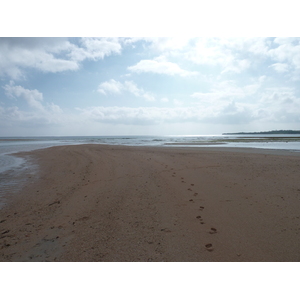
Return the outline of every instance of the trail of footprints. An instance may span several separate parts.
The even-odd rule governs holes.
[[[204,246],[207,251],[212,252],[214,249],[212,243],[208,243],[204,245]],[[218,233],[217,229],[213,227],[211,227],[209,232],[207,233],[211,234],[215,234]],[[196,217],[200,222],[201,225],[205,224],[201,215],[196,216]],[[193,192],[192,188],[190,188],[194,186],[194,184],[193,183],[189,184],[192,186],[187,189],[187,190]],[[199,211],[203,211],[204,210],[204,206],[200,206],[199,209]],[[187,183],[184,181],[184,177],[181,177],[181,182],[183,183]],[[196,192],[195,191],[193,195],[194,197],[198,196],[198,193]],[[195,203],[194,199],[190,199],[189,202],[194,203]],[[176,177],[176,172],[173,172],[172,177]]]

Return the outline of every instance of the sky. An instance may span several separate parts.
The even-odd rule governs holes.
[[[220,134],[224,132],[251,131],[260,131],[280,129],[300,129],[300,38],[249,37],[245,38],[225,37],[180,37],[150,37],[152,38],[126,37],[40,38],[36,37],[28,38],[5,37],[0,39],[0,136],[25,136],[105,135],[175,135]]]
[[[50,5],[43,5],[31,0],[25,1],[13,0],[4,4],[0,20],[0,136],[141,135],[206,135],[228,132],[277,130],[282,129],[300,130],[300,44],[298,20],[298,10],[293,1],[287,0],[283,3],[260,0],[254,0],[248,3],[231,0],[226,1],[212,0],[199,5],[191,0],[171,2],[166,0],[138,1],[131,0],[125,1],[113,0],[96,7],[94,1],[86,0],[84,4],[53,0]]]

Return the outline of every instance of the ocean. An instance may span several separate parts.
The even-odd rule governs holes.
[[[44,148],[63,145],[94,144],[137,146],[182,147],[238,147],[272,149],[278,149],[292,151],[300,151],[300,135],[293,134],[289,135],[288,134],[280,135],[271,134],[267,135],[198,135],[170,136],[77,136],[55,137],[0,137],[0,208],[5,203],[4,194],[8,191],[15,191],[21,188],[23,183],[26,182],[25,173],[27,177],[36,173],[37,167],[34,162],[14,156],[15,153],[26,151],[31,151]]]

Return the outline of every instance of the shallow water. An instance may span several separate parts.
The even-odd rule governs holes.
[[[12,137],[0,138],[0,173],[19,167],[25,160],[7,154],[28,151],[49,147],[61,145],[90,144],[104,144],[115,145],[138,146],[168,146],[205,147],[209,146],[220,147],[245,147],[271,149],[281,149],[293,151],[300,151],[300,135],[213,135],[200,135],[196,136],[188,135],[183,136],[90,136],[84,137],[80,136],[72,137],[21,137]],[[171,142],[173,145],[166,145]]]
[[[6,167],[1,170],[3,170],[0,174],[0,210],[7,202],[7,196],[14,193],[19,191],[31,178],[35,178],[37,176],[38,166],[34,162],[29,159],[22,158],[9,155],[4,155],[8,157],[8,162],[11,158],[12,165]]]

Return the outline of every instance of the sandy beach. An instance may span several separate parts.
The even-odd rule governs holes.
[[[7,195],[9,202],[0,212],[0,261],[54,261],[159,262],[258,261],[300,261],[300,154],[286,151],[279,151],[250,149],[150,147],[136,147],[92,145],[54,147],[21,154],[35,159],[39,166],[38,174],[29,176],[26,186],[19,192]]]

